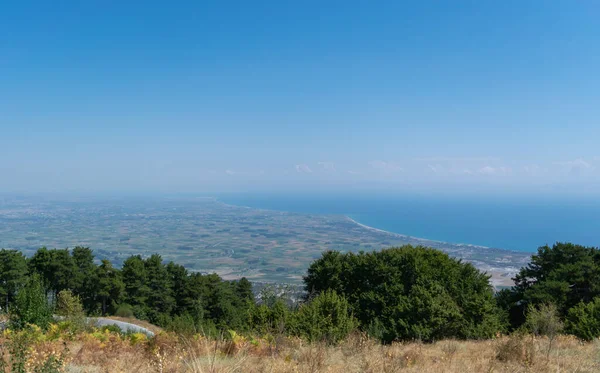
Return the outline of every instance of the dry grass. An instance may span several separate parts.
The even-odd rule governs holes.
[[[518,335],[483,341],[461,341],[447,340],[432,344],[410,343],[400,343],[384,346],[360,335],[353,336],[338,346],[334,347],[318,344],[309,344],[297,339],[284,339],[276,348],[261,340],[250,340],[240,337],[232,341],[217,341],[199,337],[182,339],[164,333],[151,340],[135,343],[128,339],[113,335],[103,341],[88,334],[68,341],[57,340],[38,343],[35,347],[35,352],[42,355],[62,349],[65,342],[68,348],[67,372],[79,373],[122,372],[172,372],[227,373],[240,372],[257,373],[270,372],[277,373],[358,372],[377,373],[406,372],[443,372],[448,373],[481,372],[511,373],[526,372],[538,373],[547,372],[600,372],[600,341],[585,344],[572,337],[560,336],[554,340],[551,353],[547,355],[549,339]]]

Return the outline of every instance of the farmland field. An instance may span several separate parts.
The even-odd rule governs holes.
[[[264,210],[227,205],[213,198],[152,198],[148,197],[89,199],[78,198],[0,197],[0,247],[18,249],[30,255],[41,246],[52,248],[71,248],[78,245],[91,247],[98,259],[108,259],[118,265],[130,255],[159,253],[166,260],[172,260],[185,266],[192,271],[215,272],[227,279],[246,277],[254,281],[293,283],[299,283],[310,263],[319,257],[324,250],[366,251],[404,244],[419,244],[441,249],[457,257],[464,258],[492,275],[492,282],[498,285],[509,285],[511,276],[529,259],[529,254],[467,245],[457,245],[422,239],[380,231],[359,225],[347,217],[338,215],[316,215]]]

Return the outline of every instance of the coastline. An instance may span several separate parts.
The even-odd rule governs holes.
[[[514,250],[499,248],[492,248],[487,246],[465,243],[455,243],[430,239],[429,238],[419,237],[389,231],[374,227],[361,223],[347,215],[339,214],[301,213],[297,212],[263,208],[231,204],[223,201],[217,197],[211,197],[215,202],[228,207],[248,209],[253,209],[259,211],[265,211],[289,214],[301,214],[309,216],[311,215],[332,216],[337,216],[349,221],[367,230],[383,234],[402,239],[411,239],[411,240],[423,242],[423,244],[432,243],[439,245],[445,245],[457,247],[466,247],[476,249],[482,249],[487,250],[491,249],[509,252],[515,252]]]
[[[384,230],[370,226],[363,224],[359,222],[347,215],[343,215],[345,219],[346,219],[359,226],[365,229],[376,232],[390,235],[395,237],[406,238],[411,237],[413,236],[406,235]],[[420,239],[422,238],[414,238],[416,239]],[[429,240],[427,239],[422,239],[424,240]]]
[[[434,243],[440,245],[448,245],[460,247],[467,247],[477,249],[483,249],[488,250],[492,248],[486,246],[473,244],[461,243],[451,243],[451,242],[435,240],[421,237],[416,237],[404,234],[397,233],[381,229],[366,225],[357,221],[349,216],[344,215],[345,218],[355,224],[365,229],[375,232],[389,235],[395,237],[405,239],[411,239],[417,241],[421,241],[425,243]],[[513,252],[511,250],[499,248],[495,249],[509,252]]]
[[[411,236],[384,230],[361,223],[348,215],[338,214],[322,214],[300,213],[289,211],[269,209],[237,205],[226,203],[215,197],[216,202],[224,206],[231,208],[251,209],[252,210],[274,212],[281,214],[300,214],[308,216],[314,215],[329,216],[340,218],[353,224],[367,231],[398,239],[410,244],[431,247],[441,250],[455,257],[461,258],[473,264],[480,270],[486,273],[490,276],[490,284],[496,288],[503,287],[509,287],[514,285],[512,278],[518,271],[520,266],[509,265],[505,266],[498,260],[503,257],[523,256],[524,253],[506,249],[494,248],[472,244],[459,244]],[[496,258],[492,260],[491,256]]]
[[[440,245],[449,245],[459,247],[467,247],[477,249],[483,249],[490,250],[490,249],[506,251],[507,252],[518,252],[513,250],[501,248],[492,248],[492,247],[475,244],[463,243],[454,243],[446,241],[435,240],[427,238],[411,236],[411,235],[397,233],[381,229],[366,225],[357,221],[349,216],[344,215],[345,218],[353,223],[362,227],[368,230],[400,238],[406,239],[410,239],[418,241],[433,243]]]

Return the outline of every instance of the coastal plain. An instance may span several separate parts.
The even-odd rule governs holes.
[[[242,207],[225,204],[214,198],[156,198],[148,197],[91,199],[77,198],[3,197],[0,201],[0,248],[18,249],[29,255],[42,246],[50,248],[72,248],[79,245],[92,248],[97,259],[107,259],[118,266],[129,256],[159,254],[166,260],[182,264],[191,271],[206,273],[217,273],[225,279],[246,277],[252,281],[295,284],[300,284],[308,266],[326,250],[349,252],[368,251],[407,244],[420,245],[436,248],[469,262],[491,275],[491,282],[497,286],[510,286],[518,269],[527,264],[531,254],[464,244],[446,243],[387,232],[360,224],[345,216],[295,213]]]

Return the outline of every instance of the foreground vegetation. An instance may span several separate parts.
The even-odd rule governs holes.
[[[282,372],[341,372],[345,373],[360,372],[445,372],[449,373],[470,372],[597,372],[600,368],[600,342],[584,343],[572,336],[560,336],[550,343],[550,338],[519,335],[499,337],[491,340],[477,341],[446,340],[428,344],[412,342],[383,345],[363,334],[355,333],[334,346],[323,343],[308,343],[300,338],[281,337],[275,340],[245,338],[232,333],[225,338],[212,339],[198,335],[183,337],[170,333],[163,333],[150,339],[138,334],[122,335],[115,331],[99,330],[75,334],[59,330],[61,326],[51,326],[45,334],[38,329],[5,333],[0,339],[3,350],[3,372],[41,372],[45,373],[70,372],[163,372]]]
[[[164,264],[160,256],[130,257],[119,270],[106,261],[96,266],[91,249],[79,247],[72,251],[40,249],[32,258],[26,258],[17,251],[0,250],[0,291],[8,311],[2,346],[5,372],[60,372],[70,365],[111,372],[122,369],[107,360],[97,366],[94,359],[112,351],[135,356],[125,371],[183,371],[233,371],[372,371],[466,371],[595,371],[599,369],[597,348],[600,335],[600,249],[557,242],[553,247],[541,247],[531,261],[515,278],[515,287],[494,294],[487,275],[470,265],[431,248],[406,246],[368,253],[326,252],[310,266],[304,279],[307,295],[298,304],[267,290],[256,299],[247,280],[225,281],[215,274],[190,273],[182,266],[172,263]],[[127,318],[134,317],[162,326],[165,331],[152,338],[142,334],[123,334],[113,328],[98,330],[86,322],[86,316],[113,315]],[[119,362],[129,358],[114,356]]]

